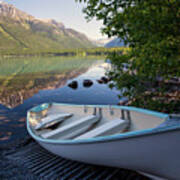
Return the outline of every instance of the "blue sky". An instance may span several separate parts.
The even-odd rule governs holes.
[[[85,15],[82,13],[83,5],[84,4],[77,3],[73,0],[3,0],[6,2],[10,4],[12,4],[19,9],[24,11],[38,18],[54,19],[56,20],[64,23],[66,27],[75,29],[86,34],[89,38],[93,39],[97,39],[102,38],[102,36],[100,32],[100,28],[102,27],[102,23],[98,21],[94,20],[88,23],[85,19]]]

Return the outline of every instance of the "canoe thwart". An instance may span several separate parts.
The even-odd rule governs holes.
[[[76,121],[58,128],[58,129],[42,134],[41,137],[46,138],[51,138],[49,137],[57,136],[57,135],[61,137],[61,138],[66,136],[66,138],[68,134],[68,138],[70,138],[75,136],[79,134],[81,132],[78,130],[84,131],[84,127],[86,130],[86,126],[87,128],[100,120],[100,117],[98,116],[93,115],[89,115],[89,116],[84,117]]]
[[[116,119],[114,120],[113,120],[102,125],[101,126],[94,129],[82,135],[77,137],[76,139],[83,139],[92,138],[105,135],[106,134],[112,134],[117,133],[124,130],[124,129],[128,128],[128,123],[129,125],[128,121],[120,119]]]
[[[46,117],[41,119],[41,122],[39,123],[35,126],[35,130],[39,130],[40,129],[49,127],[57,123],[61,122],[66,119],[74,115],[71,113],[58,113],[60,114],[55,114],[49,115]]]

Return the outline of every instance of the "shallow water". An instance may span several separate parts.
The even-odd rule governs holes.
[[[46,102],[68,103],[77,104],[117,104],[119,101],[118,95],[121,93],[115,89],[110,89],[107,84],[101,84],[96,81],[101,78],[109,67],[109,64],[105,63],[104,60],[98,60],[94,58],[81,58],[75,57],[71,58],[53,57],[35,57],[33,58],[7,59],[0,59],[0,143],[7,143],[25,137],[27,133],[25,126],[25,119],[27,110],[36,105]],[[83,85],[83,81],[88,79],[92,80],[92,85],[88,87]],[[73,81],[77,81],[77,87],[73,89],[67,85]]]

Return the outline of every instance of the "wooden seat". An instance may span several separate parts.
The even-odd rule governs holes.
[[[76,121],[62,127],[59,127],[58,129],[45,133],[41,135],[44,138],[48,138],[56,136],[57,137],[61,139],[65,139],[73,137],[80,134],[81,133],[82,133],[86,130],[93,124],[97,122],[100,118],[99,116],[91,115],[89,116],[87,116],[80,119]]]
[[[46,128],[51,126],[57,123],[61,122],[67,118],[71,117],[73,114],[71,113],[58,113],[60,114],[55,114],[49,115],[46,117],[40,120],[43,121],[35,126],[35,130],[38,130],[43,128],[46,127]]]
[[[120,119],[114,119],[116,120],[111,120],[111,121],[104,124],[99,127],[96,128],[80,136],[74,139],[82,139],[93,138],[99,136],[108,135],[120,132],[126,128],[128,127],[128,121]]]

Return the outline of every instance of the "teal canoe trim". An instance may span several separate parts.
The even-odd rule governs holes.
[[[169,117],[169,115],[164,113],[153,111],[145,109],[133,107],[131,106],[120,106],[120,108],[126,110],[135,111],[141,113],[143,113],[149,115],[155,116],[161,118],[165,118]]]
[[[169,115],[168,114],[154,111],[140,108],[138,108],[130,106],[126,106],[110,105],[85,105],[88,107],[103,107],[101,108],[106,107],[112,106],[110,107],[124,110],[135,111],[141,113],[143,113],[149,115],[155,116],[159,118],[164,118],[162,119],[169,117]],[[74,106],[81,107],[82,105],[71,104],[67,104],[53,103],[53,105],[59,105],[70,106]]]
[[[49,104],[47,103],[43,103],[45,104],[42,104],[32,108],[31,109],[30,111],[35,112],[39,112],[48,108],[49,106]]]
[[[137,111],[135,112],[143,113],[149,115],[155,116],[161,118],[166,118],[170,115],[164,113],[148,110],[146,109],[138,108],[130,106],[123,106],[111,105],[112,108],[122,109],[122,110]],[[44,103],[44,104],[39,105],[30,109],[30,111],[38,112],[43,110],[49,107],[49,104],[48,103]],[[53,105],[58,105],[69,106],[73,106],[80,107],[83,105],[67,104],[53,103]],[[85,105],[88,107],[96,107],[94,106],[103,107],[101,108],[106,107],[107,107],[110,105]]]
[[[32,131],[30,127],[29,121],[27,116],[27,129],[31,136],[37,141],[52,144],[50,143],[57,144],[70,144],[83,144],[94,143],[111,141],[124,140],[129,138],[133,138],[137,137],[153,135],[167,132],[180,130],[180,121],[178,121],[172,125],[171,124],[171,123],[159,126],[159,127],[147,129],[145,130],[134,131],[121,134],[106,136],[99,137],[93,138],[84,139],[80,140],[60,140],[44,139],[40,137],[35,135]],[[112,106],[110,107],[117,108],[127,110],[134,111],[151,115],[161,118],[165,118],[165,122],[170,120],[168,120],[169,115],[167,114],[162,113],[148,110],[144,109],[126,106]],[[53,103],[53,105],[73,106],[81,107],[83,105],[64,104]],[[87,107],[108,107],[108,105],[87,105]]]

